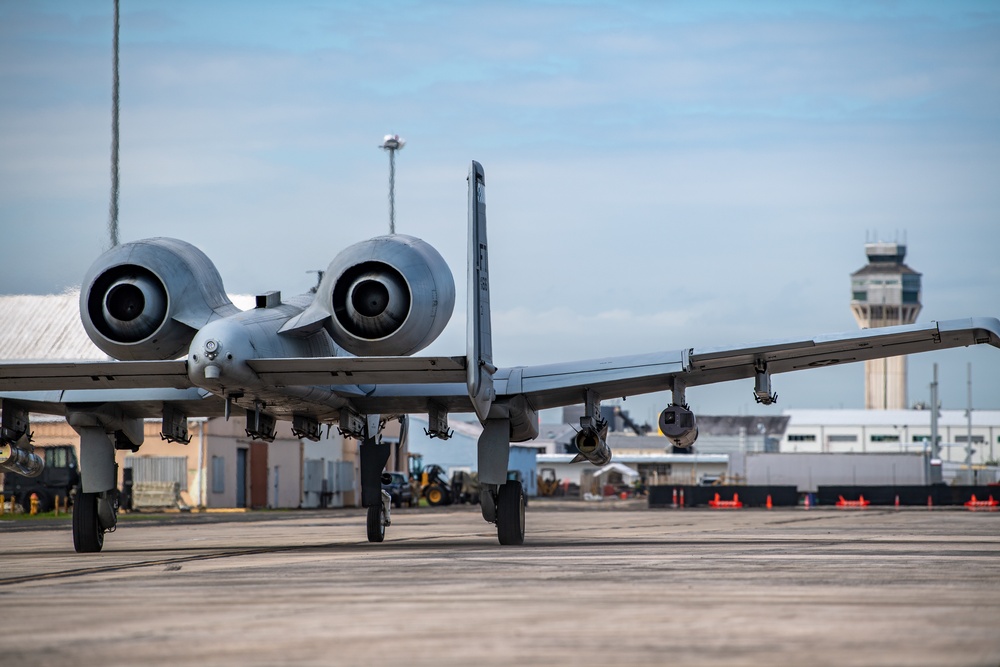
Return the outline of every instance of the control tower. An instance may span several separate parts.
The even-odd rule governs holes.
[[[864,245],[869,264],[851,275],[852,291],[851,309],[861,329],[914,323],[921,308],[921,275],[903,263],[907,246],[897,243],[876,242]],[[907,409],[906,356],[865,361],[865,409]]]

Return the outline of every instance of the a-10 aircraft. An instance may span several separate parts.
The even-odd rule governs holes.
[[[188,416],[212,417],[244,410],[250,438],[273,439],[277,420],[288,420],[295,437],[318,439],[323,424],[337,424],[342,432],[360,441],[362,504],[368,508],[368,540],[382,542],[390,509],[380,485],[390,446],[379,441],[385,421],[417,412],[428,414],[430,435],[447,438],[449,412],[474,412],[484,427],[477,447],[483,519],[496,525],[500,544],[522,544],[525,532],[524,491],[520,482],[507,479],[509,445],[538,436],[538,410],[581,403],[586,407],[575,440],[579,459],[602,465],[612,459],[600,410],[601,399],[670,390],[673,398],[659,416],[659,428],[677,447],[691,447],[698,435],[696,419],[685,400],[685,387],[753,378],[755,399],[772,403],[771,376],[776,373],[975,344],[1000,345],[1000,320],[982,317],[709,349],[698,348],[535,366],[496,368],[492,356],[484,170],[473,161],[468,176],[468,263],[467,348],[463,355],[448,357],[413,356],[440,335],[454,311],[455,280],[439,252],[418,238],[402,235],[380,236],[342,250],[328,267],[315,293],[282,300],[278,292],[258,295],[255,309],[240,312],[227,298],[219,272],[200,250],[180,240],[155,238],[113,247],[92,265],[81,287],[80,309],[83,326],[96,345],[118,362],[0,362],[0,468],[37,475],[43,464],[30,445],[29,411],[63,415],[80,436],[82,488],[74,504],[72,528],[76,552],[101,551],[105,533],[115,528],[117,507],[115,449],[137,450],[143,440],[143,418],[161,417],[164,438],[185,441]]]

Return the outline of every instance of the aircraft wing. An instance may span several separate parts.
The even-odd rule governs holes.
[[[193,387],[188,378],[186,362],[182,360],[165,361],[14,361],[0,362],[0,391],[36,391],[59,390],[162,388],[184,389]]]
[[[676,377],[689,387],[754,377],[762,361],[770,374],[984,343],[1000,348],[1000,321],[995,318],[969,318],[957,320],[864,330],[799,339],[776,340],[722,348],[699,348],[553,364],[499,369],[493,377],[498,398],[524,395],[536,410],[580,403],[587,388],[609,398],[671,390]],[[465,386],[466,357],[325,357],[321,358],[255,359],[247,362],[268,386],[329,386],[366,412],[424,412],[432,403],[456,411],[468,411],[472,405]],[[0,362],[0,392],[41,412],[52,412],[59,403],[130,402],[138,412],[154,415],[164,401],[185,403],[193,414],[215,415],[222,409],[222,400],[190,385],[185,361],[93,362]],[[359,393],[358,385],[372,387]]]
[[[535,409],[544,409],[579,402],[585,390],[590,389],[607,398],[670,390],[676,377],[688,387],[754,377],[763,362],[770,374],[985,343],[1000,348],[1000,320],[993,318],[968,318],[927,324],[889,327],[818,336],[814,338],[777,340],[722,348],[693,348],[679,351],[508,369],[502,371],[507,386],[500,392],[505,395],[524,394]]]
[[[320,358],[277,358],[248,360],[248,364],[263,381],[273,386],[317,385],[324,386],[392,383],[396,384],[465,382],[465,357],[324,357]],[[67,390],[163,388],[186,389],[191,387],[185,360],[166,361],[108,361],[104,362],[74,361],[22,361],[0,362],[0,392]]]
[[[985,343],[1000,348],[1000,320],[993,318],[967,318],[919,325],[906,325],[862,330],[844,333],[824,335],[811,339],[780,341],[752,346],[693,350],[690,359],[691,368],[686,382],[690,386],[754,377],[756,360],[760,359],[766,362],[768,371],[778,373],[875,359]]]
[[[398,357],[346,357],[253,359],[248,361],[248,366],[266,383],[278,386],[309,385],[356,385],[444,383],[464,382],[466,378],[466,357]]]

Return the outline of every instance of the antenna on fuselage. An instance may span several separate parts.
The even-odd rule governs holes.
[[[395,234],[395,212],[394,195],[395,173],[395,152],[404,148],[406,141],[397,135],[385,135],[382,144],[378,147],[389,152],[389,203],[390,235]]]
[[[318,290],[323,278],[325,271],[321,270],[307,270],[306,273],[317,273],[317,281],[316,285],[310,288],[309,292],[315,294]]]
[[[108,227],[111,247],[116,247],[119,243],[118,213],[119,195],[119,0],[114,0],[113,56],[112,126],[111,167],[111,192]]]

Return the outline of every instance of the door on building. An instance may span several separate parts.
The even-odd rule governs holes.
[[[268,444],[263,442],[251,442],[250,447],[250,508],[262,508],[267,506],[268,488]]]
[[[247,486],[247,449],[241,448],[237,449],[236,484],[236,507],[247,507],[247,496],[246,492]]]

